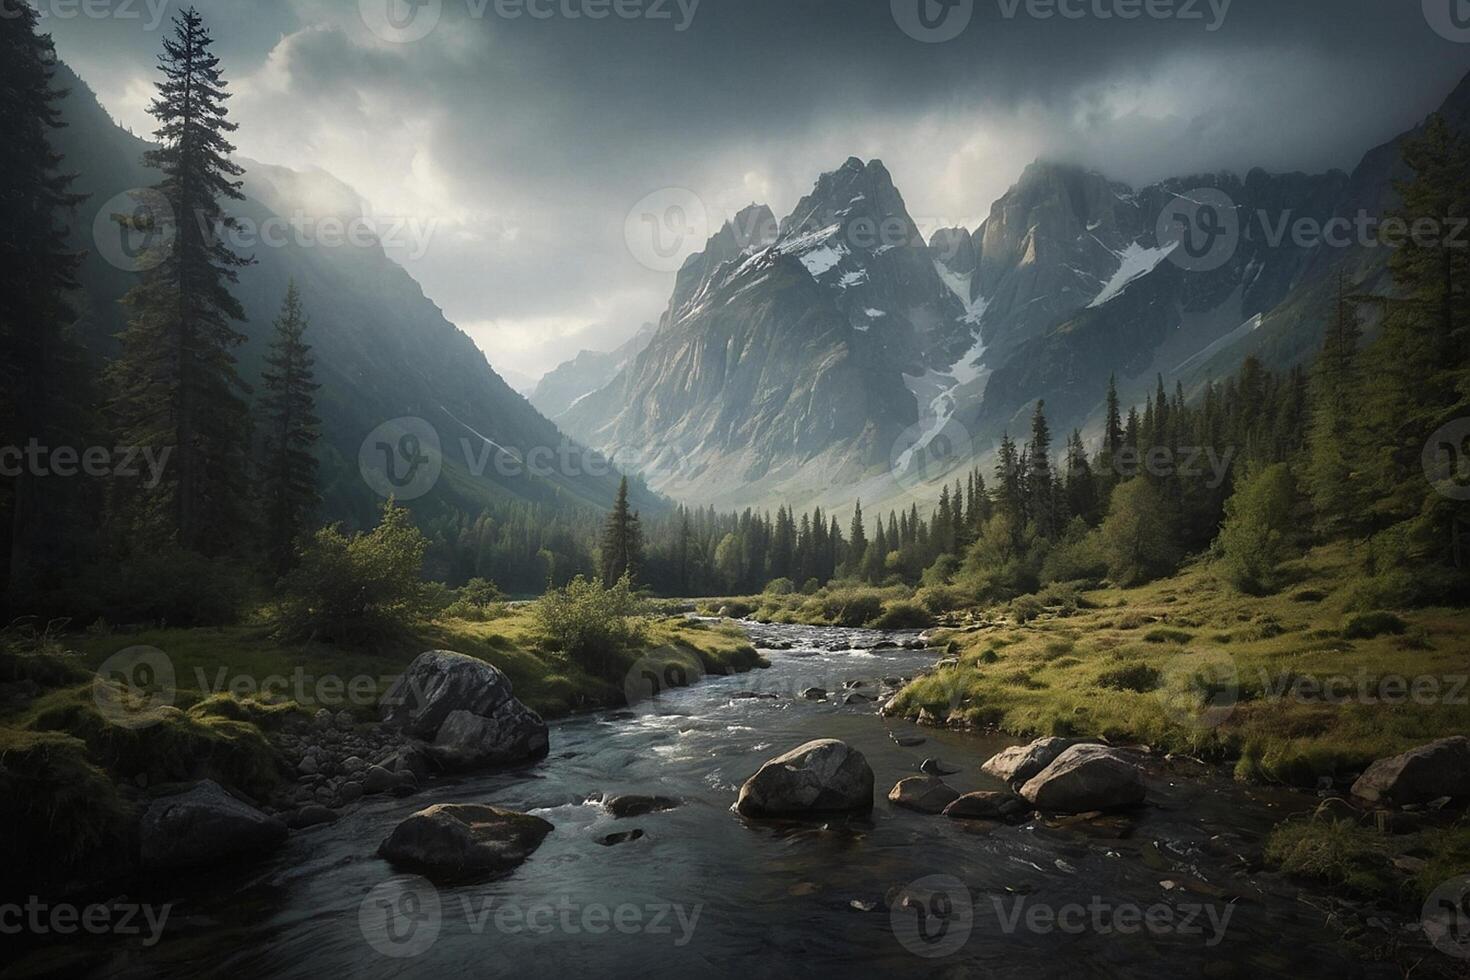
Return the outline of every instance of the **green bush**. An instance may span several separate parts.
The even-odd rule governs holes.
[[[1384,611],[1376,611],[1356,615],[1349,619],[1343,630],[1343,637],[1350,639],[1370,639],[1384,634],[1401,635],[1406,631],[1407,625],[1404,620],[1392,613]]]
[[[1249,474],[1225,504],[1225,518],[1218,540],[1223,576],[1242,592],[1255,595],[1276,591],[1281,585],[1281,565],[1290,554],[1296,486],[1287,464],[1276,464]]]
[[[167,545],[123,559],[102,585],[107,617],[125,623],[147,622],[176,626],[229,625],[238,621],[249,596],[252,584],[238,562],[207,558],[173,545]]]
[[[565,653],[572,661],[595,675],[608,678],[621,673],[621,654],[643,638],[642,604],[632,592],[630,580],[625,574],[613,587],[607,589],[598,581],[578,576],[564,588],[549,591],[534,604],[534,614],[538,624],[553,647]]]
[[[1009,610],[1012,621],[1018,625],[1023,625],[1037,618],[1045,609],[1035,595],[1027,595],[1016,598],[1009,605]]]
[[[1133,664],[1105,672],[1097,678],[1099,685],[1109,689],[1139,693],[1146,693],[1158,689],[1161,683],[1161,673],[1154,667],[1144,664]]]
[[[301,550],[298,566],[282,581],[282,595],[276,617],[276,633],[289,641],[317,640],[379,646],[408,635],[430,615],[434,607],[430,590],[420,577],[427,540],[410,521],[409,513],[388,501],[379,524],[372,532],[345,535],[337,525],[321,529]]]
[[[933,618],[928,609],[916,602],[908,600],[897,600],[886,603],[882,608],[882,613],[872,622],[876,628],[889,630],[898,629],[912,629],[923,628],[933,625]]]
[[[1167,643],[1178,644],[1187,644],[1193,639],[1193,635],[1187,631],[1168,628],[1156,628],[1145,634],[1143,638],[1145,642],[1161,644]]]
[[[914,596],[915,600],[933,615],[938,615],[965,607],[968,603],[965,593],[960,589],[950,586],[934,585],[919,589]]]
[[[765,587],[763,591],[765,595],[790,595],[796,593],[796,587],[794,582],[789,578],[783,577],[779,577],[770,581]]]

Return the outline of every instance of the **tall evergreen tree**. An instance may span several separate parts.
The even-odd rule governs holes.
[[[868,543],[860,501],[859,499],[855,504],[849,531],[849,548],[851,571],[855,574],[858,570],[866,551]]]
[[[643,564],[641,522],[638,514],[631,510],[628,498],[628,482],[626,476],[621,479],[614,506],[605,523],[601,547],[601,576],[605,587],[612,587],[625,575],[637,582]]]
[[[1330,536],[1341,532],[1360,519],[1360,496],[1352,464],[1354,431],[1358,423],[1361,394],[1358,361],[1359,319],[1353,300],[1348,296],[1345,275],[1339,277],[1337,301],[1333,318],[1325,331],[1322,349],[1313,367],[1311,385],[1311,414],[1306,471],[1307,490],[1313,504],[1318,532]]]
[[[78,445],[77,433],[86,427],[89,400],[84,357],[70,330],[73,314],[66,301],[67,292],[76,287],[80,257],[68,247],[63,213],[84,199],[69,190],[74,178],[60,172],[62,158],[52,147],[50,134],[63,126],[57,103],[65,93],[53,87],[56,58],[50,37],[39,33],[37,11],[22,0],[0,0],[0,143],[0,173],[4,174],[3,206],[0,210],[0,445],[23,447],[33,439],[41,446]],[[0,577],[0,592],[15,584],[43,558],[53,565],[62,549],[57,539],[60,529],[78,525],[62,513],[76,504],[75,490],[39,492],[39,476],[22,466],[20,474],[0,485]]]
[[[233,351],[244,339],[231,323],[244,320],[244,310],[229,288],[238,281],[238,269],[253,262],[233,252],[221,233],[238,226],[221,202],[242,199],[239,166],[228,158],[235,149],[227,137],[237,126],[228,120],[227,91],[209,33],[195,8],[177,14],[158,64],[163,77],[148,111],[160,121],[159,148],[145,154],[145,163],[165,175],[158,188],[173,213],[172,238],[161,260],[124,299],[132,314],[121,339],[122,352],[111,373],[114,410],[123,442],[138,446],[171,447],[173,455],[166,478],[145,508],[189,550],[225,551],[225,537],[247,525],[248,410]]]
[[[1061,527],[1054,490],[1054,482],[1050,458],[1051,440],[1049,426],[1044,412],[1045,402],[1039,399],[1033,414],[1029,457],[1027,461],[1026,486],[1028,494],[1027,515],[1035,524],[1037,532],[1045,539],[1055,539]]]
[[[320,499],[317,487],[317,461],[313,448],[318,439],[320,421],[315,412],[314,358],[304,336],[309,323],[296,284],[292,279],[275,326],[275,334],[263,376],[265,423],[264,497],[268,555],[278,573],[289,569],[297,540],[309,529],[311,519]]]

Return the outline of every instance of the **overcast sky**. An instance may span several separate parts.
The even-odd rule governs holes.
[[[667,205],[689,203],[681,191],[657,194],[652,210],[634,205],[670,186],[693,192],[706,214],[684,212],[682,251],[695,249],[724,216],[755,200],[783,215],[821,174],[852,156],[884,159],[921,229],[980,222],[1028,162],[1040,156],[1080,162],[1131,184],[1210,170],[1352,168],[1364,150],[1395,135],[1434,109],[1470,67],[1470,36],[1458,40],[1445,0],[999,0],[795,0],[197,0],[223,59],[243,156],[302,169],[320,167],[355,187],[381,215],[410,218],[435,231],[420,254],[412,244],[396,253],[430,295],[506,371],[539,374],[584,348],[610,349],[663,309],[672,282],[662,255],[626,233],[644,211],[667,217]],[[80,13],[81,0],[41,0],[60,54],[87,80],[116,119],[143,134],[154,127],[147,115],[162,0],[86,0],[99,18]],[[932,37],[959,33],[945,42],[923,41],[917,4],[925,3]],[[1169,18],[1104,16],[1150,8]]]

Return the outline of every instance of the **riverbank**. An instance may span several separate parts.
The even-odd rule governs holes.
[[[699,665],[704,674],[734,674],[765,665],[740,628],[667,616],[641,622],[638,646],[615,653],[605,675],[594,675],[547,645],[528,607],[511,607],[484,621],[438,620],[412,638],[378,651],[351,651],[324,644],[281,644],[263,626],[58,635],[0,654],[0,813],[12,829],[1,849],[17,883],[67,889],[127,872],[136,865],[137,821],[151,798],[184,782],[210,779],[260,804],[282,798],[301,779],[300,758],[329,740],[346,753],[390,750],[377,725],[381,697],[419,652],[447,648],[493,665],[509,677],[516,697],[548,719],[627,703],[627,676],[635,664],[671,660]],[[668,684],[681,683],[682,673],[666,670]]]

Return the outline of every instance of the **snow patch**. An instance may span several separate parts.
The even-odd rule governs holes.
[[[1120,266],[1113,276],[1087,308],[1092,309],[1100,307],[1118,297],[1130,284],[1152,272],[1173,251],[1173,246],[1151,249],[1134,242],[1121,252],[1112,253],[1120,260]]]

